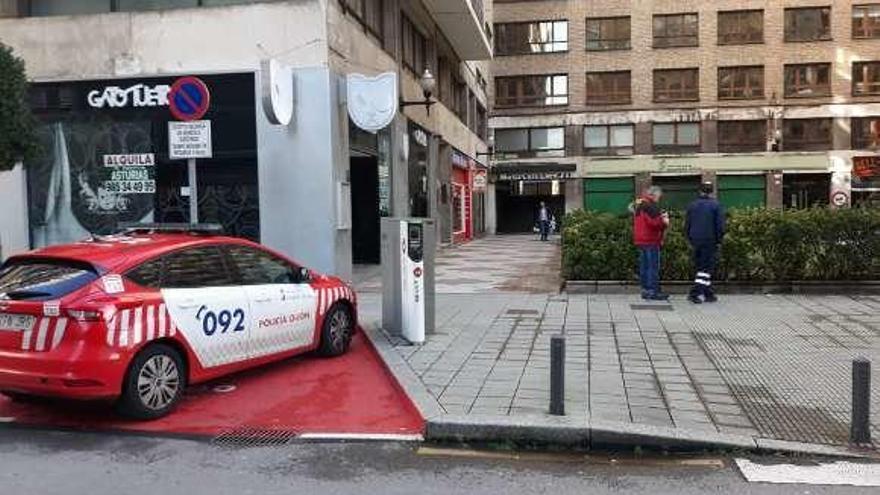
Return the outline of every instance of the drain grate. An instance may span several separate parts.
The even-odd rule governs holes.
[[[212,440],[212,444],[218,447],[229,449],[239,449],[259,447],[281,447],[289,444],[297,437],[298,432],[294,430],[263,428],[241,427],[225,431]]]
[[[630,304],[631,310],[635,311],[639,310],[660,311],[673,311],[673,306],[666,304]]]

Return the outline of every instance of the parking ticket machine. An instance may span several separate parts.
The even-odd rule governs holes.
[[[433,332],[434,310],[434,269],[433,265],[434,255],[435,223],[432,219],[412,218],[384,218],[382,223],[383,321],[383,328],[391,334],[400,336],[412,343],[423,343],[427,334]]]

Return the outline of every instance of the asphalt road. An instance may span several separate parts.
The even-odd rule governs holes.
[[[876,494],[876,488],[863,489],[835,487],[747,484],[728,460],[719,458],[614,458],[603,456],[532,454],[485,454],[466,451],[438,451],[400,444],[295,444],[277,448],[227,449],[204,442],[135,436],[0,428],[0,495],[148,494],[152,495],[337,494],[555,494],[645,494],[823,494]]]

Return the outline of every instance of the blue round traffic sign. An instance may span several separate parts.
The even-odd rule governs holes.
[[[187,121],[197,120],[202,118],[208,110],[210,103],[210,93],[206,84],[201,79],[191,76],[181,78],[174,82],[169,92],[169,106],[171,114],[178,120]]]

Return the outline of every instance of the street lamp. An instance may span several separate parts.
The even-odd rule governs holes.
[[[420,78],[418,82],[423,94],[424,99],[416,101],[406,101],[401,98],[400,103],[401,108],[414,105],[424,105],[427,113],[430,114],[430,107],[438,101],[431,99],[436,86],[436,79],[428,68],[426,68]]]

